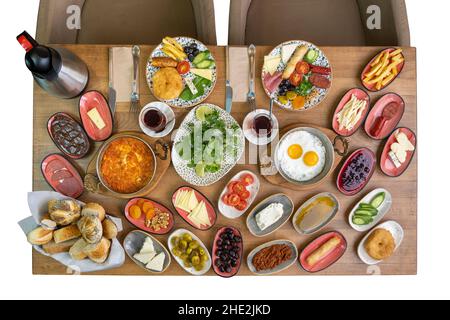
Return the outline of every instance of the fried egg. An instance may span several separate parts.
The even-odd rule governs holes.
[[[292,179],[301,182],[308,181],[319,175],[323,170],[325,166],[326,154],[326,150],[321,140],[316,136],[306,131],[296,131],[285,137],[279,146],[277,154],[280,167],[285,174]]]

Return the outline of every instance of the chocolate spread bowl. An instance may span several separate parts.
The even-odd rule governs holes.
[[[121,134],[114,136],[105,142],[101,147],[98,153],[96,161],[96,170],[97,176],[93,178],[98,178],[100,184],[105,188],[113,195],[117,197],[124,197],[131,198],[139,196],[139,194],[151,184],[155,175],[157,163],[155,153],[152,147],[144,140],[138,137],[131,134]],[[152,159],[153,163],[153,167],[151,171],[151,175],[150,179],[146,182],[144,186],[138,190],[132,193],[121,193],[113,189],[106,181],[102,173],[101,167],[102,163],[105,153],[110,145],[115,141],[119,139],[123,139],[125,138],[133,139],[143,143],[147,147],[150,152]],[[99,191],[94,189],[95,190],[89,190],[95,192]],[[88,190],[91,188],[87,188]]]

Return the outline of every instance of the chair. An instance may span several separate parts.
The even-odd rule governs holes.
[[[321,46],[410,46],[410,37],[405,0],[231,0],[229,31],[229,45],[247,45],[252,43],[256,45],[276,45],[285,41],[297,39],[307,40]],[[378,5],[381,10],[381,30],[370,30],[367,26],[367,20],[372,14],[367,12],[370,5]]]
[[[206,44],[216,44],[215,22],[213,0],[41,0],[39,11],[36,36],[37,40],[43,43],[52,43],[69,44],[73,43],[86,44],[158,44],[164,36],[188,36],[196,38]],[[77,6],[81,9],[81,25],[79,30],[75,29],[70,30],[67,26],[67,22],[73,12],[67,8],[72,5]]]

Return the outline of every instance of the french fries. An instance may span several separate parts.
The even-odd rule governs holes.
[[[188,57],[187,56],[184,51],[182,46],[174,39],[169,37],[165,37],[162,42],[163,46],[162,50],[165,54],[174,59],[178,61],[182,61],[186,59]]]
[[[370,69],[364,76],[363,81],[365,85],[370,87],[374,86],[376,90],[381,90],[385,86],[391,82],[398,74],[398,66],[405,61],[402,52],[401,48],[391,52],[384,52],[379,54],[370,65]]]

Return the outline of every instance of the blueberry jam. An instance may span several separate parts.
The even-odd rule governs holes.
[[[346,167],[343,171],[339,181],[340,185],[344,190],[348,192],[352,192],[357,190],[367,183],[372,173],[374,166],[374,158],[370,151],[366,150],[361,150],[353,155],[348,162]]]

